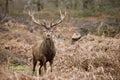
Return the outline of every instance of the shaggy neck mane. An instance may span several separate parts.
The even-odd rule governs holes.
[[[51,60],[52,58],[53,57],[54,57],[56,52],[53,40],[52,39],[52,38],[48,39],[44,39],[41,45],[41,50],[45,55],[47,57],[47,61]],[[50,56],[51,56],[51,57],[50,58]]]
[[[47,39],[49,38],[45,38],[42,43],[42,47],[43,45],[45,50],[43,51],[47,51],[49,53],[54,50],[55,46],[54,47],[54,43],[52,39],[52,38]]]
[[[53,38],[46,39],[48,38],[44,39],[44,43],[45,41],[44,45],[47,47],[52,47],[54,43],[52,39]]]

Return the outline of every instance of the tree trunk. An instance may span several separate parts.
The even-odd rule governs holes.
[[[59,1],[57,0],[55,0],[55,5],[58,9],[59,5]]]
[[[41,0],[38,0],[36,4],[37,6],[37,10],[40,11],[44,8],[44,5]]]
[[[9,14],[9,0],[6,0],[5,5],[5,14]]]
[[[83,1],[83,9],[88,9],[88,1],[84,0],[86,1]]]
[[[37,10],[40,11],[41,10],[40,5],[40,3],[37,3]]]

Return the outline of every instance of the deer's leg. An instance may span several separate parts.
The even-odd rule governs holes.
[[[42,57],[42,59],[40,61],[40,66],[39,71],[39,75],[41,75],[41,69],[43,65],[44,67],[45,73],[47,69],[46,66],[46,57]]]
[[[39,75],[41,75],[41,69],[43,65],[43,63],[44,62],[40,61],[40,66],[39,71]]]
[[[37,60],[33,57],[33,73],[34,75],[36,64],[37,64]]]
[[[46,61],[44,64],[44,70],[46,73],[47,68],[46,67]]]
[[[53,60],[50,61],[51,72],[52,72],[52,68]]]
[[[46,57],[43,58],[43,62],[45,73],[47,69],[46,66]]]

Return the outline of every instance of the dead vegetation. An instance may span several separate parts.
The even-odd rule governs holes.
[[[40,32],[38,31],[31,33],[28,29],[27,31],[26,25],[25,25],[15,22],[10,21],[0,26],[0,47],[3,49],[0,49],[0,76],[1,80],[42,80],[40,79],[49,80],[80,80],[78,79],[85,80],[119,80],[120,78],[120,39],[113,38],[109,37],[99,36],[88,34],[84,36],[73,45],[70,44],[71,37],[74,32],[74,25],[71,23],[75,23],[73,22],[70,23],[67,21],[61,25],[66,26],[61,28],[59,26],[56,30],[56,33],[54,37],[55,45],[57,47],[55,59],[53,66],[53,70],[52,74],[50,71],[50,67],[48,67],[47,73],[39,77],[37,75],[33,76],[31,75],[32,71],[32,64],[31,57],[32,59],[31,52],[31,48],[35,42],[41,42],[41,39]],[[24,71],[17,71],[13,70],[11,66],[21,66],[19,65],[24,65],[29,66],[23,70],[26,70]],[[9,69],[3,67],[7,67],[7,65],[2,63],[4,63],[5,62],[10,62],[10,64]],[[12,56],[14,56],[12,58],[8,58],[7,55]]]

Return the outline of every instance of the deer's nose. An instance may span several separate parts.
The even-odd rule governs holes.
[[[47,37],[50,37],[50,34],[46,34]]]
[[[51,35],[47,34],[47,38],[48,37]]]

